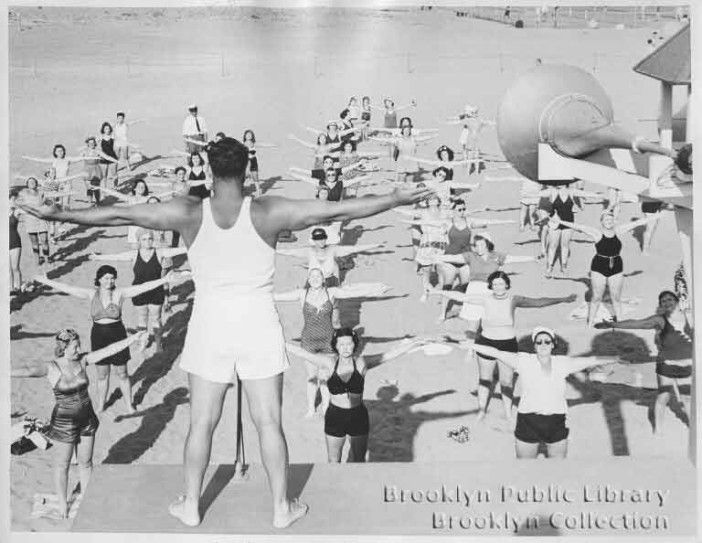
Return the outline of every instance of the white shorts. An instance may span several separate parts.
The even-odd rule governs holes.
[[[283,331],[272,295],[260,296],[242,296],[228,300],[198,298],[196,291],[192,315],[189,322],[179,368],[212,382],[223,383],[235,383],[237,374],[241,380],[263,379],[274,376],[285,371],[289,366]]]
[[[464,302],[458,317],[468,321],[480,321],[484,314],[484,305],[466,303]],[[487,282],[471,280],[468,284],[465,293],[466,295],[477,296],[489,296],[490,292],[488,288]]]

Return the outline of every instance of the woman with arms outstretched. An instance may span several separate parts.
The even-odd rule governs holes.
[[[365,462],[369,430],[369,418],[367,409],[363,403],[364,382],[367,371],[382,363],[392,360],[423,344],[424,340],[404,340],[396,347],[380,355],[366,356],[354,356],[359,342],[357,335],[349,328],[341,328],[335,331],[331,344],[333,354],[314,354],[291,343],[286,344],[289,352],[316,366],[322,371],[329,375],[327,382],[330,395],[330,403],[326,410],[324,430],[327,446],[328,459],[330,463],[341,462],[343,448],[348,436],[349,446],[348,462]]]
[[[89,352],[82,352],[78,334],[72,329],[63,329],[55,335],[54,360],[41,366],[11,368],[11,378],[46,377],[52,387],[56,402],[52,412],[49,428],[47,435],[53,442],[54,483],[59,505],[58,517],[68,518],[68,478],[71,459],[76,454],[79,472],[81,497],[85,495],[92,472],[93,445],[96,431],[99,425],[99,420],[93,409],[88,390],[88,378],[86,368],[87,364],[97,364],[125,349],[134,342],[140,339],[141,334],[132,335],[103,348]]]
[[[103,265],[96,272],[94,288],[77,287],[49,279],[44,275],[36,276],[35,281],[75,297],[90,301],[90,313],[93,324],[91,331],[91,350],[97,350],[122,340],[128,336],[122,320],[122,305],[124,300],[138,295],[177,279],[179,275],[172,272],[160,279],[125,288],[116,288],[117,271],[113,266]],[[97,402],[98,412],[102,412],[108,396],[110,373],[110,367],[115,366],[119,382],[118,386],[124,399],[128,413],[134,413],[134,408],[132,404],[131,385],[127,369],[127,363],[131,357],[128,349],[123,349],[103,359],[96,365],[98,378],[98,395]]]
[[[334,330],[341,327],[336,300],[349,298],[379,296],[385,293],[390,288],[381,283],[361,283],[339,287],[326,287],[324,275],[320,268],[311,268],[308,272],[307,285],[302,289],[275,294],[274,299],[278,302],[293,301],[301,303],[304,323],[301,335],[301,345],[308,353],[332,353],[331,344]],[[317,391],[321,393],[321,411],[325,412],[329,404],[329,392],[327,386],[327,377],[313,364],[307,362],[307,407],[306,417],[312,417],[315,412]]]
[[[276,245],[281,230],[302,230],[327,221],[346,221],[375,215],[399,205],[409,205],[427,197],[429,190],[413,187],[396,189],[390,194],[332,202],[313,199],[299,200],[267,195],[253,200],[243,194],[248,155],[247,147],[230,137],[208,146],[209,163],[212,169],[214,190],[211,197],[204,200],[191,196],[177,197],[159,204],[63,211],[54,207],[24,208],[44,219],[67,221],[90,225],[121,226],[133,224],[152,229],[179,231],[186,246],[195,284],[195,300],[179,365],[188,373],[190,396],[190,425],[184,452],[185,493],[171,504],[169,512],[189,527],[201,523],[200,502],[204,475],[209,462],[213,434],[220,417],[226,392],[239,375],[248,400],[251,415],[260,437],[262,458],[272,494],[272,518],[274,527],[285,528],[306,514],[308,506],[289,498],[287,478],[288,462],[287,446],[282,426],[282,395],[283,373],[289,366],[282,329],[272,294]],[[238,257],[247,254],[245,261]]]
[[[520,374],[522,394],[518,409],[517,421],[514,433],[516,458],[536,458],[540,444],[546,444],[548,457],[563,458],[567,456],[569,429],[566,425],[567,404],[566,399],[566,379],[569,375],[593,366],[617,363],[619,359],[595,357],[574,357],[552,354],[555,346],[556,336],[555,331],[538,325],[532,332],[531,337],[534,346],[535,354],[511,352],[484,345],[475,344],[472,349],[481,356],[496,358]]]

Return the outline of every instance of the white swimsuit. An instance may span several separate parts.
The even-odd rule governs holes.
[[[263,240],[253,226],[250,213],[251,199],[247,197],[243,201],[237,221],[230,229],[223,229],[215,224],[210,207],[211,198],[202,201],[202,223],[195,239],[187,251],[195,288],[195,299],[180,362],[181,369],[212,382],[233,383],[238,375],[241,380],[267,378],[285,371],[289,366],[282,328],[273,298],[273,286],[275,250]]]

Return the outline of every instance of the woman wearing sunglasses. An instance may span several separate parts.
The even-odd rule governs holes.
[[[455,299],[460,297],[483,308],[484,313],[482,318],[480,332],[475,343],[514,353],[518,353],[518,345],[515,327],[515,312],[517,308],[538,308],[575,301],[577,295],[573,294],[566,297],[531,297],[512,294],[510,277],[504,271],[495,271],[487,278],[487,286],[491,294],[487,296],[467,296],[460,293],[448,293],[444,291],[434,291],[438,294],[450,295]],[[494,371],[497,364],[502,400],[506,419],[512,420],[513,393],[515,386],[515,376],[512,368],[502,362],[501,358],[478,354],[479,383],[478,390],[479,412],[479,420],[485,418],[489,398],[494,385]]]
[[[535,350],[534,354],[522,352],[514,353],[475,343],[473,351],[482,356],[498,358],[519,373],[522,387],[522,394],[519,406],[515,431],[515,448],[517,458],[536,458],[539,446],[542,442],[546,445],[548,457],[563,458],[567,457],[567,439],[570,431],[566,424],[567,403],[566,398],[566,379],[569,375],[597,365],[617,363],[619,359],[595,357],[572,357],[553,354],[556,337],[555,332],[549,328],[538,326],[532,332],[531,337]]]

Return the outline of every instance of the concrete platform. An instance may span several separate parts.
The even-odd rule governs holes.
[[[661,458],[639,460],[612,458],[603,463],[574,460],[546,460],[482,463],[438,463],[300,464],[291,466],[290,492],[311,506],[308,516],[283,532],[272,528],[270,495],[261,465],[252,465],[245,481],[232,480],[234,470],[232,465],[212,466],[206,475],[202,525],[189,529],[167,514],[167,506],[182,490],[182,468],[178,465],[98,465],[72,529],[76,532],[142,532],[243,534],[420,535],[526,535],[655,536],[663,538],[694,535],[696,528],[696,505],[695,471],[691,463]]]

